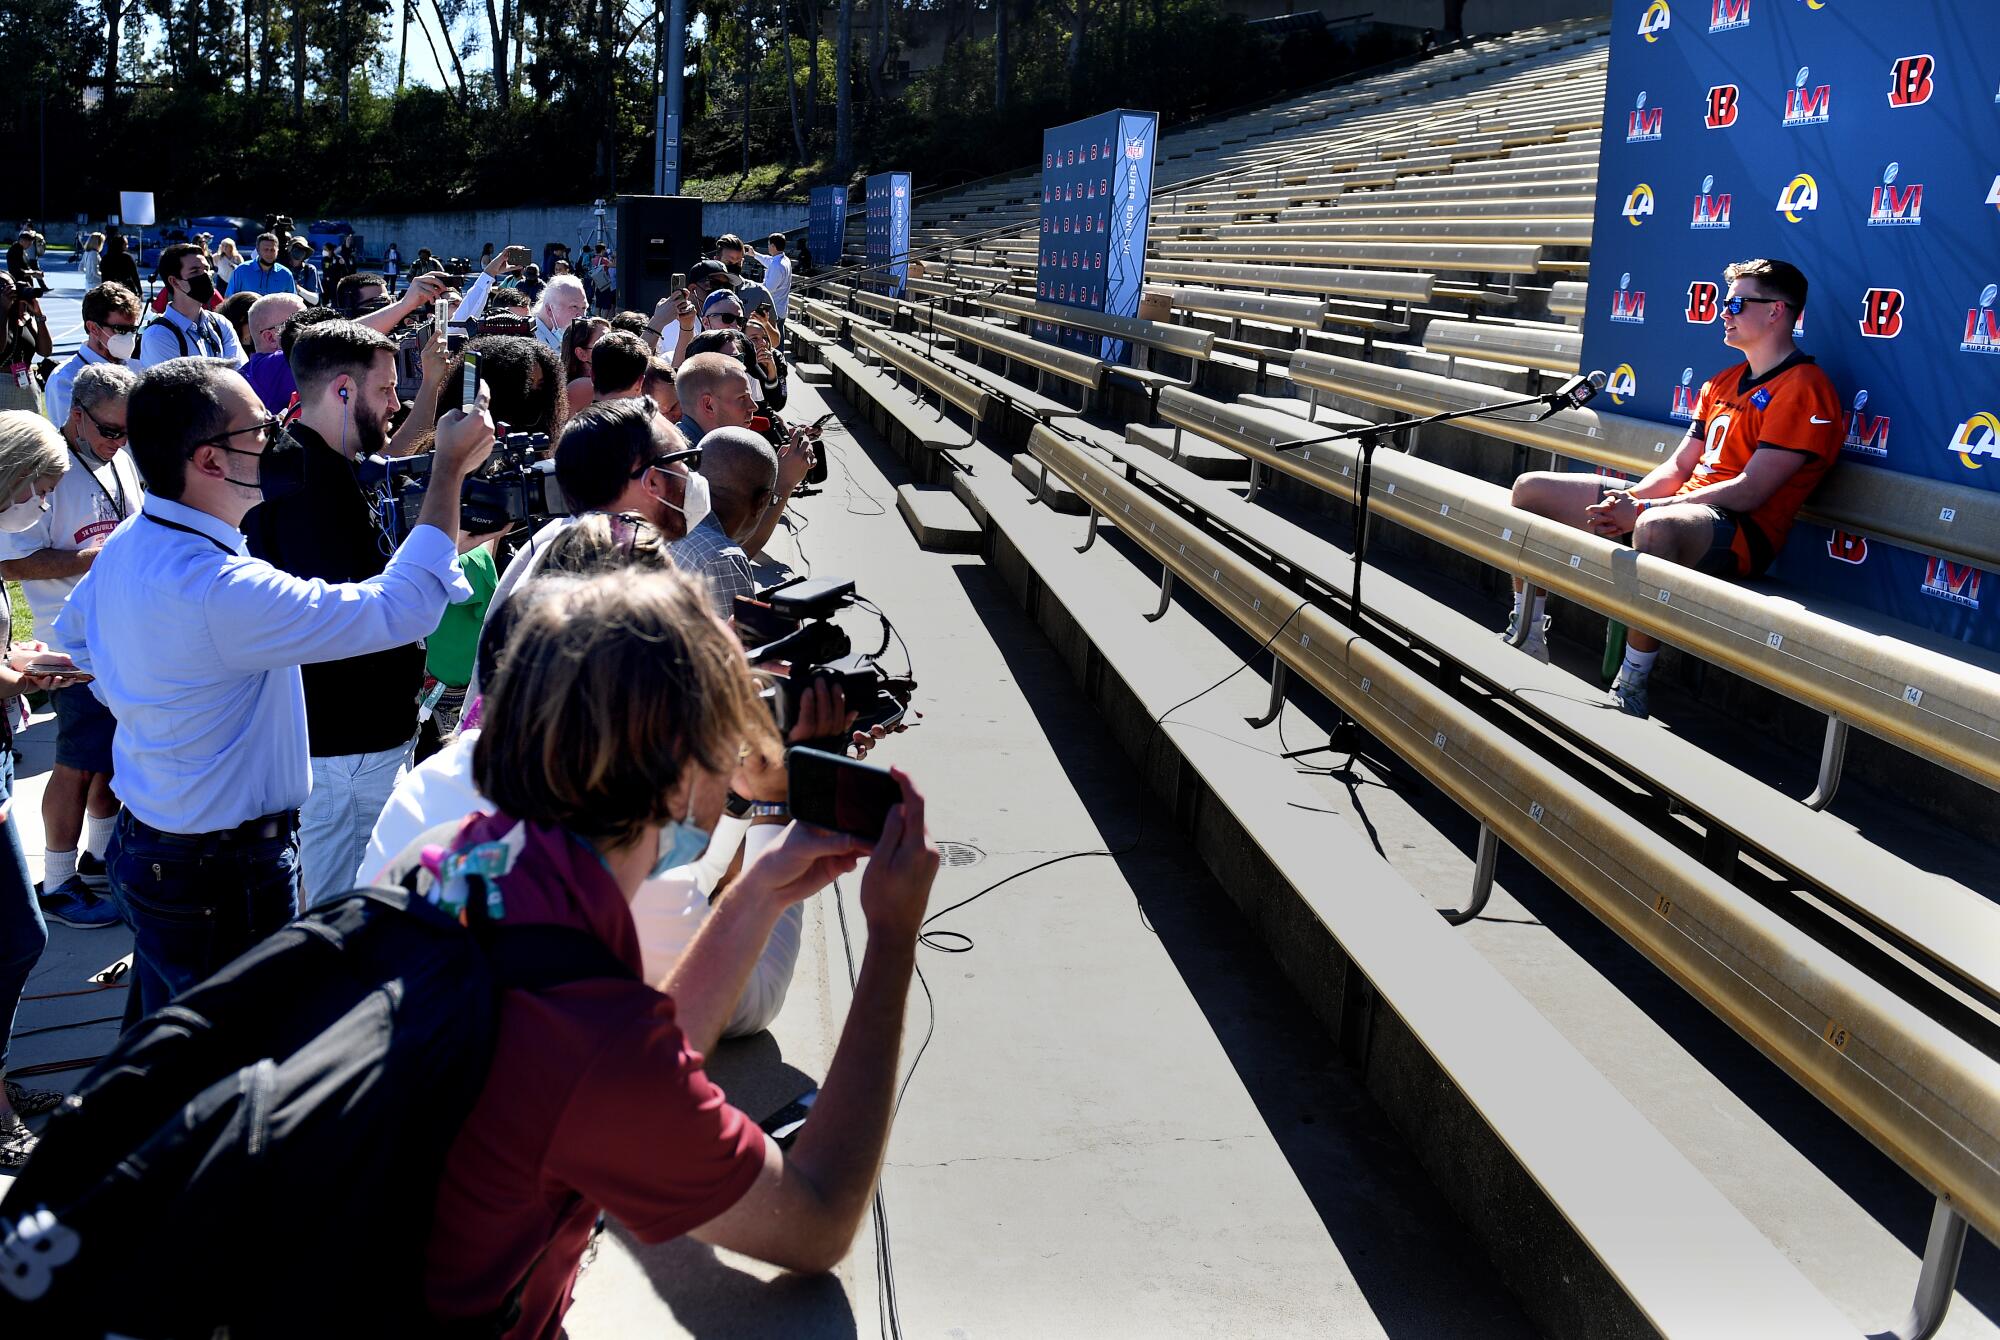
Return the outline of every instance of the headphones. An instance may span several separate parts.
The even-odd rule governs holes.
[[[337,388],[337,394],[344,403],[349,399],[347,388]]]

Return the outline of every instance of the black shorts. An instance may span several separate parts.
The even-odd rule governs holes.
[[[1700,510],[1708,515],[1711,523],[1710,543],[1704,554],[1692,566],[1698,571],[1727,579],[1742,579],[1761,575],[1774,556],[1761,533],[1738,512],[1706,504],[1674,502],[1676,507]],[[1601,479],[1606,494],[1632,489],[1633,481]]]

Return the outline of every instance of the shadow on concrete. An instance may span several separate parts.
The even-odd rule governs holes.
[[[1581,959],[1649,1016],[1697,1062],[1909,1250],[1923,1256],[1934,1199],[1887,1156],[1827,1108],[1532,865],[1503,845],[1497,872],[1498,883]],[[1399,797],[1472,863],[1479,825],[1453,802],[1411,771],[1397,767]],[[1969,1304],[1990,1319],[2000,1319],[2000,1250],[1975,1232],[1969,1238],[1958,1282],[1959,1306]],[[1311,693],[1291,697],[1293,713],[1330,725],[1337,709]],[[1352,792],[1353,803],[1366,824],[1367,792]],[[1883,1317],[1885,1327],[1900,1318]]]
[[[1140,779],[1043,634],[1019,609],[994,569],[968,566],[958,569],[959,580],[1107,847],[1119,850],[1144,830],[1138,847],[1116,858],[1120,876],[1131,889],[1335,1246],[1387,1335],[1414,1340],[1442,1335],[1525,1336],[1535,1333],[1481,1251],[1353,1074],[1199,858],[1156,808],[1142,820]]]
[[[841,1283],[831,1275],[803,1276],[786,1274],[767,1280],[724,1263],[713,1248],[685,1235],[655,1246],[639,1242],[614,1220],[606,1232],[617,1237],[644,1271],[657,1296],[670,1308],[676,1322],[694,1337],[734,1338],[749,1335],[787,1336],[797,1340],[850,1340],[857,1335],[856,1320]]]

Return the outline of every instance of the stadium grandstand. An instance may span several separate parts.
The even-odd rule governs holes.
[[[850,215],[846,254],[798,282],[786,331],[800,376],[833,389],[873,431],[901,514],[923,549],[980,556],[1034,622],[1130,759],[1540,1332],[1570,1335],[1992,1335],[2000,1304],[2000,893],[1990,854],[2000,834],[2000,656],[1862,604],[1772,578],[1728,582],[1517,510],[1507,487],[1521,471],[1555,465],[1643,475],[1675,448],[1681,429],[1596,404],[1557,415],[1470,417],[1362,440],[1352,430],[1546,393],[1581,371],[1611,31],[1599,18],[1476,38],[1299,96],[1160,133],[1138,316],[1095,315],[1037,297],[1039,170],[916,198],[907,280],[899,294],[868,264],[862,216]],[[1987,571],[2000,571],[2000,493],[1843,462],[1808,500],[1800,520]],[[1603,689],[1626,625],[1655,630],[1668,647],[1652,721],[1613,711]],[[1550,592],[1560,640],[1546,665],[1497,636],[1517,576]],[[1529,928],[1557,928],[1563,944],[1540,954],[1522,948]],[[1722,1055],[1754,1058],[1730,1079]]]

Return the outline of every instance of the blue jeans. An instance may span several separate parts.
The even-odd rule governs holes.
[[[0,1073],[5,1071],[14,1017],[29,976],[49,941],[46,924],[36,900],[20,837],[11,809],[15,765],[11,745],[0,742],[0,804],[7,806],[7,817],[0,826]]]
[[[312,789],[300,812],[300,849],[307,906],[314,906],[353,889],[375,824],[412,759],[414,739],[398,747],[377,752],[339,756],[315,756],[311,758]]]
[[[197,835],[166,834],[136,820],[129,811],[121,811],[105,855],[112,896],[134,936],[134,970],[140,1015],[149,1014],[281,928],[296,912],[299,864],[296,818],[288,816],[274,835],[250,837],[237,830]]]

